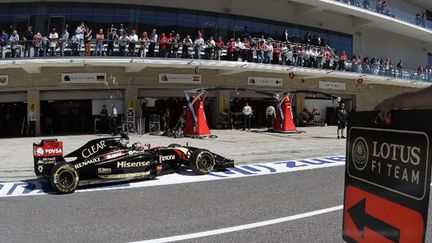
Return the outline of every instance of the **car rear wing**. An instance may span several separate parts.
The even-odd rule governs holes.
[[[45,139],[38,143],[33,143],[33,151],[34,165],[35,173],[38,177],[43,176],[47,171],[47,167],[52,167],[52,165],[59,161],[63,161],[63,142],[59,141],[56,139]]]

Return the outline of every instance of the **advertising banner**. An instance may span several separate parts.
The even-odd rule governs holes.
[[[159,74],[159,83],[165,83],[176,84],[174,83],[181,84],[200,84],[202,83],[202,79],[201,75],[180,74],[179,74]]]
[[[346,86],[345,83],[339,82],[329,82],[319,81],[319,89],[323,89],[338,90],[346,90]]]
[[[105,83],[106,81],[106,73],[62,73],[61,76],[61,82],[67,84],[71,83],[88,84],[101,83]]]
[[[283,84],[283,79],[281,78],[274,78],[256,77],[248,77],[248,85],[253,86],[274,86],[281,87]]]
[[[0,75],[0,86],[7,86],[8,84],[8,75]]]

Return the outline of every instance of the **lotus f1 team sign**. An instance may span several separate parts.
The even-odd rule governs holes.
[[[343,230],[343,239],[348,242],[383,242],[416,243],[424,242],[425,238],[429,200],[431,173],[430,139],[432,132],[430,124],[432,120],[432,111],[399,111],[393,113],[391,125],[386,125],[380,122],[376,112],[359,112],[350,114],[348,122],[347,159],[346,164]]]

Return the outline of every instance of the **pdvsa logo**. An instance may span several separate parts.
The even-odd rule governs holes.
[[[368,145],[366,141],[363,137],[358,137],[354,142],[352,148],[352,160],[355,167],[360,171],[365,169],[367,165],[368,161],[369,154]]]
[[[45,153],[48,155],[55,154],[60,154],[62,153],[62,149],[58,148],[54,149],[45,149]]]

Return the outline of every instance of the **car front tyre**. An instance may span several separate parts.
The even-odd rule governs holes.
[[[57,163],[52,169],[50,175],[49,180],[54,190],[59,193],[64,194],[69,193],[73,193],[78,186],[79,182],[79,178],[78,173],[74,166],[69,163]]]
[[[202,175],[210,173],[213,169],[215,165],[215,159],[212,153],[207,150],[199,149],[192,153],[189,163],[190,168],[198,175]]]

